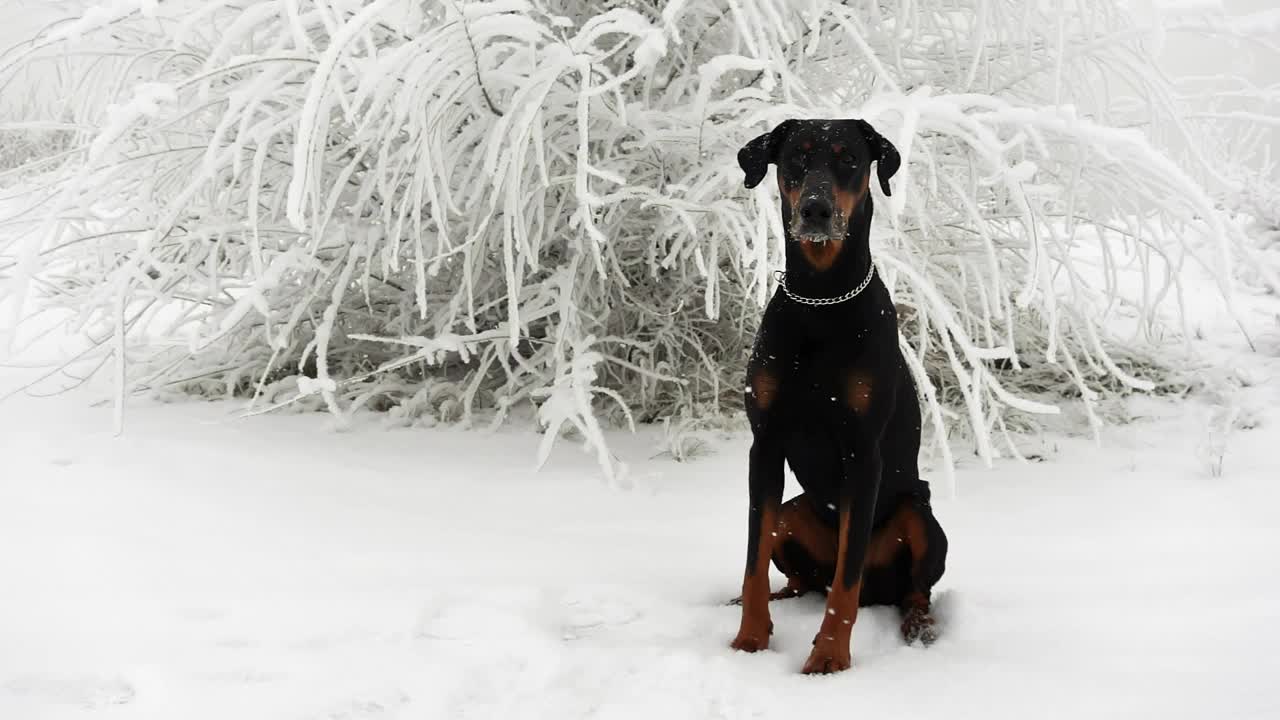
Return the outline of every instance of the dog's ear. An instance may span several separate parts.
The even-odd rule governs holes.
[[[882,190],[885,196],[891,196],[889,180],[898,170],[901,164],[901,158],[895,146],[880,134],[867,122],[861,119],[857,119],[853,121],[869,147],[873,158],[878,164],[877,173]]]
[[[785,120],[770,132],[756,137],[741,148],[737,155],[739,164],[745,175],[744,182],[745,188],[753,188],[761,182],[767,173],[768,165],[776,161],[778,149],[795,124],[795,120]]]

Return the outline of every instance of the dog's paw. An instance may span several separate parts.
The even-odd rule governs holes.
[[[769,602],[794,598],[803,596],[807,591],[789,585],[780,590],[769,594]],[[744,603],[742,596],[738,596],[725,602],[725,606],[740,606]]]
[[[923,646],[929,646],[937,640],[938,634],[935,620],[927,610],[912,608],[904,617],[901,627],[901,631],[905,642],[911,644],[918,640]]]
[[[806,594],[806,590],[795,587],[789,584],[779,591],[771,593],[769,597],[770,601],[775,601],[800,597]]]
[[[731,649],[752,653],[768,649],[769,639],[768,635],[760,636],[761,635],[739,633],[731,643]]]
[[[829,674],[848,670],[851,666],[851,660],[850,653],[847,647],[842,650],[834,642],[818,640],[815,645],[804,665],[802,670],[803,674]]]
[[[736,637],[731,643],[732,649],[748,652],[756,652],[767,649],[769,645],[769,639],[774,626],[770,620],[764,628],[762,633],[758,627],[744,627],[740,629]]]

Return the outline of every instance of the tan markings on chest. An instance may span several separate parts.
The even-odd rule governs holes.
[[[871,373],[865,370],[855,369],[850,371],[847,377],[845,397],[846,405],[858,415],[865,415],[871,407],[873,389],[873,378]]]
[[[766,410],[771,406],[776,398],[779,384],[777,378],[766,370],[762,369],[756,372],[751,379],[751,387],[752,401],[759,410]]]

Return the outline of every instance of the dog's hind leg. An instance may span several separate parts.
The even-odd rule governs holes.
[[[931,612],[931,590],[941,577],[945,569],[945,558],[947,550],[947,538],[927,503],[913,501],[905,503],[895,519],[901,537],[907,545],[911,556],[911,580],[910,589],[903,598],[900,607],[902,618],[901,630],[905,641],[909,643],[919,640],[923,645],[931,645],[937,638],[936,624]]]
[[[777,529],[778,537],[772,559],[774,564],[787,578],[787,585],[782,591],[772,594],[772,599],[795,597],[814,591],[826,593],[834,576],[837,546],[836,529],[823,522],[815,512],[808,497],[802,493],[784,504],[781,509]]]
[[[820,520],[814,512],[806,496],[801,494],[780,506],[776,523],[771,531],[774,540],[771,558],[774,566],[787,577],[787,584],[781,590],[769,593],[769,601],[798,597],[813,591],[826,592],[834,575],[836,545],[835,530]],[[727,603],[731,605],[740,605],[743,599],[740,595]]]

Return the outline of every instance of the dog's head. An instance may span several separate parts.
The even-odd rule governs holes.
[[[875,161],[881,189],[886,196],[890,195],[889,180],[899,168],[900,157],[895,147],[863,119],[849,120],[788,120],[746,144],[738,153],[738,161],[745,174],[744,184],[748,188],[756,187],[766,174],[769,163],[776,164],[779,188],[782,195],[783,218],[792,239],[810,243],[844,239],[850,218],[867,199],[871,165]]]

